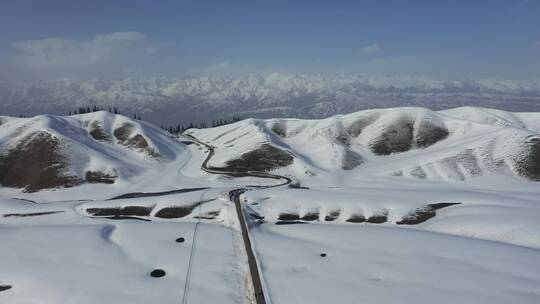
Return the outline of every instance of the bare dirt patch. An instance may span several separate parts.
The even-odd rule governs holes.
[[[203,213],[197,216],[194,216],[194,218],[200,219],[204,219],[209,220],[214,219],[219,215],[220,211],[218,210],[216,211],[212,211]]]
[[[304,221],[315,221],[319,220],[319,212],[317,211],[315,212],[309,212],[303,215],[300,219]]]
[[[110,142],[112,141],[111,137],[107,134],[98,121],[93,121],[90,125],[90,129],[89,133],[91,137],[98,141],[106,142]]]
[[[524,148],[525,152],[521,158],[515,161],[515,166],[517,173],[521,176],[534,181],[540,181],[540,137],[532,137],[528,138]]]
[[[434,124],[428,121],[422,121],[414,128],[415,121],[408,118],[401,118],[385,128],[381,134],[376,138],[374,139],[370,145],[372,152],[378,155],[388,155],[396,153],[406,152],[415,147],[420,148],[426,148],[444,139],[449,135],[449,131],[445,128]]]
[[[109,216],[105,217],[94,217],[97,218],[103,219],[118,220],[136,220],[140,221],[151,222],[151,220],[146,218],[137,217],[133,216]]]
[[[140,134],[133,135],[135,128],[132,124],[124,123],[122,126],[114,130],[113,134],[117,139],[119,143],[135,151],[141,151],[146,153],[150,156],[155,158],[159,158],[159,153],[149,146],[148,142],[144,136]]]
[[[287,137],[287,135],[286,128],[282,125],[279,123],[274,123],[271,128],[272,132],[273,132],[279,136],[282,137]]]
[[[152,197],[169,195],[183,193],[197,191],[208,189],[210,188],[208,187],[204,187],[200,188],[187,188],[168,191],[160,192],[151,192],[147,193],[143,192],[137,192],[125,194],[108,199],[109,200],[127,199],[131,198]]]
[[[123,207],[118,207],[96,208],[89,208],[85,211],[92,216],[149,216],[154,207],[154,206],[149,207],[145,206],[127,206]]]
[[[300,224],[307,224],[306,222],[300,221],[295,221],[281,220],[283,221],[278,221],[277,220],[276,225],[283,225]]]
[[[347,149],[345,154],[342,160],[342,163],[341,168],[344,170],[351,170],[364,163],[364,161],[363,157],[359,154],[353,151]]]
[[[62,210],[60,211],[49,211],[43,212],[25,213],[14,213],[4,214],[3,217],[25,217],[40,216],[54,214],[66,212]]]
[[[261,171],[267,171],[278,168],[287,166],[292,164],[294,159],[292,155],[288,152],[284,151],[269,144],[262,144],[259,148],[243,154],[239,158],[227,161],[226,165],[223,169],[236,172]]]
[[[377,120],[379,116],[379,114],[371,114],[366,116],[362,117],[349,125],[346,129],[346,130],[352,137],[356,137],[360,135],[367,126],[368,126]]]
[[[278,217],[278,220],[283,221],[292,221],[299,220],[300,218],[300,216],[296,213],[280,213]]]
[[[430,146],[448,137],[449,132],[446,128],[435,125],[427,121],[423,121],[417,126],[415,139],[417,147],[421,148],[425,148]]]
[[[404,152],[410,150],[413,144],[413,121],[406,119],[401,119],[389,126],[381,133],[379,137],[374,139],[370,144],[370,148],[373,153],[379,155],[391,155],[389,154]]]
[[[380,211],[375,213],[366,220],[367,223],[379,224],[384,223],[388,221],[388,211],[386,210],[382,210]]]
[[[63,155],[60,140],[48,132],[41,131],[32,133],[26,137],[14,148],[4,153],[0,154],[0,184],[7,187],[21,188],[25,188],[24,192],[35,192],[40,190],[61,187],[72,187],[81,184],[82,180],[74,176],[70,176],[67,172],[68,162],[67,158]]]
[[[414,210],[403,216],[401,221],[396,222],[396,224],[401,225],[416,225],[424,222],[436,216],[436,210],[456,205],[461,203],[435,203],[433,204],[429,204],[423,207]]]
[[[8,290],[12,288],[12,286],[10,285],[0,285],[0,292]]]
[[[85,176],[86,180],[90,183],[114,184],[115,180],[118,176],[98,171],[87,171]]]
[[[177,218],[181,218],[186,216],[192,213],[195,208],[207,202],[213,201],[215,199],[211,199],[202,201],[189,205],[175,206],[165,207],[159,210],[154,216],[160,218],[170,219]]]
[[[341,212],[341,210],[332,210],[334,211],[330,211],[326,217],[325,215],[325,221],[334,221],[340,216]]]
[[[361,214],[352,214],[346,221],[346,222],[355,223],[362,223],[366,222],[366,218]]]

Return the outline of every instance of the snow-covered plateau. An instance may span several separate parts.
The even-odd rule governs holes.
[[[434,111],[420,106],[366,110],[319,119],[283,118],[252,118],[214,128],[190,129],[180,136],[172,135],[149,123],[104,111],[71,116],[41,115],[29,118],[0,117],[0,304],[188,303],[262,303],[287,303],[540,303],[540,112],[512,112],[479,107],[463,107]],[[453,83],[454,92],[466,90],[474,95],[502,95],[534,103],[540,95],[538,82],[486,82]],[[268,87],[271,83],[292,95],[303,87],[306,94],[346,80],[299,76],[274,75],[263,78],[246,78],[241,80],[252,84],[236,95],[245,97],[250,88]],[[399,84],[355,76],[388,94],[428,94],[450,91],[451,83],[402,79]],[[189,90],[178,83],[209,92],[221,91],[219,85],[240,80],[153,80],[155,90],[166,97]],[[95,82],[87,90],[111,91],[119,84]],[[58,88],[82,85],[66,82],[57,84]],[[320,115],[325,116],[345,111],[343,107]]]

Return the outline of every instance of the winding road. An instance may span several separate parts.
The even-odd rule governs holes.
[[[201,141],[194,137],[188,134],[183,134],[183,136],[187,137],[197,144],[207,148],[209,152],[206,158],[201,165],[201,169],[206,172],[214,174],[222,174],[237,177],[246,177],[246,176],[284,180],[284,182],[276,185],[258,186],[245,186],[247,187],[231,190],[229,193],[230,199],[234,202],[241,228],[242,236],[248,259],[250,274],[252,280],[255,299],[257,304],[267,304],[266,298],[264,293],[264,289],[260,273],[260,268],[255,255],[252,244],[249,232],[249,228],[246,219],[240,200],[240,195],[251,188],[270,188],[283,186],[291,183],[291,179],[284,176],[262,172],[253,171],[243,172],[236,172],[228,171],[223,168],[208,167],[208,163],[214,154],[214,147]]]
[[[229,171],[224,168],[208,167],[208,163],[214,154],[214,147],[199,140],[191,135],[187,134],[183,134],[183,136],[187,137],[197,144],[201,145],[208,149],[209,153],[206,158],[201,165],[201,169],[206,172],[214,174],[220,174],[227,175],[235,177],[247,177],[249,176],[254,177],[275,179],[280,180],[284,180],[284,182],[280,184],[275,185],[261,186],[248,186],[254,188],[270,188],[282,186],[290,184],[292,181],[289,177],[269,173],[256,171],[240,172]]]

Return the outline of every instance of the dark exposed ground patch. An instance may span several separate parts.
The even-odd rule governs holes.
[[[150,148],[148,142],[145,137],[140,134],[136,134],[136,135],[132,137],[125,142],[125,145],[131,148],[143,150],[145,151],[151,156],[157,157],[158,156],[153,149]]]
[[[462,204],[458,202],[444,202],[442,203],[437,203],[429,204],[427,205],[437,210],[440,209],[452,206]]]
[[[274,123],[271,128],[272,131],[276,134],[281,137],[287,137],[287,133],[285,127],[283,126],[279,123]]]
[[[192,213],[193,209],[199,206],[204,203],[209,202],[214,200],[215,199],[211,199],[202,201],[189,205],[175,206],[165,207],[159,210],[154,216],[160,218],[164,218],[168,219],[175,218],[179,218],[184,217]]]
[[[107,134],[98,121],[93,121],[90,125],[90,129],[89,133],[91,137],[98,141],[106,142],[110,142],[112,141],[111,137]]]
[[[326,217],[325,215],[325,221],[334,221],[340,216],[341,212],[341,210],[332,210],[334,211],[330,211]]]
[[[430,146],[444,139],[449,135],[449,131],[445,128],[438,126],[434,125],[427,121],[422,121],[417,127],[415,139],[417,147],[421,148],[425,148]]]
[[[287,166],[293,163],[293,158],[291,154],[269,144],[263,144],[257,149],[245,153],[240,157],[226,162],[226,167],[222,168],[231,171],[238,172],[259,171],[267,171],[281,167]]]
[[[430,208],[429,206],[425,206],[427,207],[418,208],[413,211],[410,212],[404,216],[403,216],[401,221],[396,222],[396,224],[401,225],[415,225],[424,222],[433,217],[437,214],[434,208]]]
[[[0,292],[8,290],[12,288],[12,286],[10,285],[0,285]]]
[[[145,206],[127,206],[123,207],[118,207],[96,208],[90,208],[86,209],[87,213],[93,216],[149,216],[154,207],[154,206],[149,207]]]
[[[410,150],[413,144],[413,121],[406,119],[401,119],[384,129],[378,138],[373,139],[369,146],[373,153],[379,155],[391,155],[389,154],[404,152]]]
[[[356,137],[360,135],[367,126],[368,126],[377,120],[379,116],[379,114],[371,114],[366,116],[362,117],[349,125],[346,129],[346,130],[351,136]]]
[[[181,141],[181,143],[183,143],[184,145],[188,145],[195,144],[191,141]]]
[[[219,210],[217,211],[212,211],[203,213],[197,216],[194,216],[194,218],[201,219],[208,219],[206,220],[214,219],[219,215],[220,211]]]
[[[451,206],[461,204],[459,203],[437,203],[433,204],[429,204],[423,207],[415,209],[404,216],[401,221],[396,222],[396,224],[401,225],[414,225],[422,223],[432,218],[436,215],[436,210],[444,208]]]
[[[362,223],[366,222],[366,218],[361,214],[352,214],[346,221],[346,222],[355,223]]]
[[[119,220],[136,220],[140,221],[151,222],[151,220],[149,219],[132,216],[108,216],[106,217],[95,217],[98,218],[102,219]]]
[[[87,171],[85,176],[86,180],[90,183],[99,183],[110,184],[114,184],[115,180],[118,177],[115,175],[113,175],[106,173],[98,171]]]
[[[32,200],[21,198],[12,198],[12,199],[26,202],[34,204],[38,204],[38,202]]]
[[[342,162],[341,168],[344,170],[351,170],[364,163],[363,157],[359,154],[353,151],[347,149],[343,159]]]
[[[417,178],[422,179],[426,179],[427,177],[427,175],[425,171],[422,167],[418,166],[417,166],[410,171],[410,175]]]
[[[41,131],[32,133],[26,137],[14,148],[8,151],[4,151],[0,156],[0,184],[7,187],[21,188],[25,188],[24,192],[35,192],[40,190],[61,187],[72,187],[81,184],[82,180],[74,176],[70,176],[66,173],[68,164],[66,158],[61,152],[61,147],[60,140],[48,132]]]
[[[54,214],[66,212],[62,210],[60,211],[49,211],[43,212],[25,213],[14,213],[4,214],[3,217],[27,217],[38,216]]]
[[[540,181],[540,137],[531,137],[528,138],[524,148],[525,152],[521,158],[515,161],[515,168],[518,174],[521,176],[534,181]]]
[[[160,192],[153,192],[147,193],[141,192],[137,192],[125,194],[108,199],[108,200],[112,200],[125,199],[134,198],[151,197],[162,196],[176,194],[189,192],[198,191],[209,189],[209,187],[203,187],[201,188],[187,188],[175,190]]]
[[[157,158],[160,156],[153,148],[149,147],[148,142],[145,137],[140,134],[131,135],[134,133],[135,129],[133,125],[125,122],[122,126],[114,130],[113,134],[117,139],[119,143],[133,150],[146,152],[149,156]]]
[[[376,213],[369,217],[366,221],[367,223],[371,223],[378,224],[384,223],[388,221],[388,212],[387,210],[383,210],[381,211]]]
[[[276,225],[283,225],[300,224],[307,224],[307,223],[302,221],[288,220],[281,220],[276,222]]]
[[[336,137],[336,140],[342,144],[348,147],[350,147],[351,143],[350,141],[350,137],[346,134],[341,134]]]
[[[134,127],[133,125],[128,123],[124,123],[121,127],[115,129],[113,132],[114,137],[120,142],[122,143],[128,140],[130,136],[133,132],[134,131]]]
[[[372,143],[369,145],[372,152],[378,155],[389,155],[395,153],[399,153],[408,151],[414,147],[423,148],[428,147],[448,137],[449,132],[446,128],[436,125],[431,122],[426,120],[419,123],[414,130],[414,120],[407,118],[401,118],[385,128],[379,136],[378,138],[373,139]]]
[[[300,219],[299,215],[296,213],[280,213],[278,217],[278,220],[283,221],[295,221]]]
[[[301,189],[305,190],[310,189],[310,187],[304,186],[298,185],[300,184],[295,184],[291,183],[290,185],[289,183],[289,188],[294,189]]]
[[[304,221],[314,221],[319,220],[319,212],[317,211],[315,212],[309,212],[303,215],[300,219]]]

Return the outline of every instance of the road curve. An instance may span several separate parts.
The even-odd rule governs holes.
[[[187,134],[182,135],[190,139],[196,143],[205,147],[208,149],[209,153],[206,158],[201,165],[201,169],[206,172],[214,174],[220,174],[227,175],[235,177],[244,177],[248,176],[255,177],[275,179],[280,180],[284,180],[284,182],[276,185],[258,186],[248,186],[255,188],[269,188],[283,186],[291,183],[292,181],[289,177],[263,172],[256,171],[240,172],[228,171],[224,168],[208,167],[208,163],[214,154],[214,147],[199,140],[191,135]]]
[[[266,298],[264,293],[264,289],[259,271],[259,266],[256,257],[254,253],[246,220],[240,200],[240,195],[249,189],[235,189],[230,192],[230,196],[235,205],[241,228],[242,236],[246,252],[247,252],[248,262],[250,273],[252,280],[255,299],[257,304],[266,304]],[[284,176],[262,172],[253,171],[243,172],[236,172],[228,171],[222,168],[208,167],[208,162],[214,154],[214,147],[198,140],[198,139],[188,134],[182,134],[186,137],[194,141],[194,142],[207,148],[209,152],[208,155],[201,165],[201,169],[206,172],[214,174],[222,174],[237,177],[243,177],[248,176],[284,180],[284,182],[276,185],[260,186],[249,186],[249,188],[269,188],[283,186],[291,183],[291,179]]]

